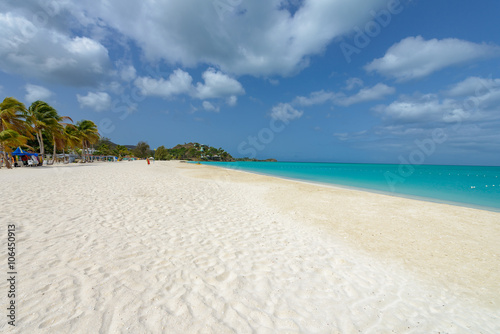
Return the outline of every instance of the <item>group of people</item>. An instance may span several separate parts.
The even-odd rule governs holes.
[[[12,161],[10,161],[12,165],[12,166],[17,167],[26,166],[37,166],[42,165],[42,158],[34,155],[27,156],[29,155],[19,155],[21,156],[16,156],[8,157],[6,158]],[[0,156],[0,166],[6,165],[6,163],[3,156]]]
[[[32,156],[25,155],[21,155],[20,157],[21,163],[25,166],[37,166],[41,163],[40,162],[37,156],[31,155]],[[15,167],[19,166],[19,161],[14,162],[14,164]],[[16,161],[18,159],[17,157]]]

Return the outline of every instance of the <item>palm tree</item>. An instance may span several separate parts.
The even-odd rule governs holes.
[[[80,146],[82,140],[80,136],[80,132],[76,126],[72,124],[69,124],[65,126],[64,131],[64,147],[67,147],[74,150]],[[63,148],[63,152],[64,152],[64,148]]]
[[[93,121],[87,120],[83,120],[76,123],[77,127],[82,146],[83,162],[86,162],[89,153],[88,151],[91,145],[97,143],[100,137],[97,127]]]
[[[69,120],[72,122],[71,118],[67,116],[61,116],[56,113],[55,118],[58,122],[52,124],[49,130],[52,135],[53,145],[53,150],[52,161],[48,164],[54,164],[56,156],[56,151],[57,147],[63,148],[65,144],[66,136],[65,131],[65,127],[70,124],[63,122],[65,120]]]
[[[26,109],[23,103],[11,97],[6,97],[0,105],[0,152],[2,152],[3,158],[6,164],[7,168],[12,168],[11,162],[7,155],[8,150],[10,153],[11,148],[20,145],[24,145],[30,136],[31,136],[29,128],[24,120],[26,116]]]
[[[60,117],[55,109],[43,101],[38,100],[33,102],[28,109],[28,121],[32,126],[39,144],[40,149],[40,153],[42,160],[45,153],[43,139],[43,131],[49,131],[52,129],[56,129],[59,125],[59,119]]]
[[[127,155],[131,154],[130,153],[129,149],[127,147],[120,145],[118,145],[114,148],[113,153],[113,154],[117,155],[119,158],[120,159]]]

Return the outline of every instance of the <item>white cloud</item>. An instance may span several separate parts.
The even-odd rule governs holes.
[[[452,97],[463,105],[465,109],[480,113],[485,113],[491,116],[494,114],[498,114],[498,110],[500,110],[500,78],[492,78],[470,77],[462,81],[451,86],[448,90],[444,92],[444,95]]]
[[[103,111],[109,109],[111,106],[111,98],[108,93],[102,92],[98,92],[96,93],[90,92],[85,96],[77,95],[77,99],[79,103],[81,108],[90,108],[96,111]]]
[[[358,78],[348,78],[350,79],[346,80],[346,85],[345,89],[347,90],[351,90],[358,87],[363,87],[364,84],[362,80]]]
[[[284,122],[288,122],[291,120],[299,118],[303,115],[303,111],[300,111],[293,108],[290,104],[286,103],[280,103],[272,108],[272,111],[270,115],[273,119],[280,120]]]
[[[121,79],[125,81],[131,81],[135,79],[136,77],[136,69],[134,68],[135,67],[130,65],[122,68],[121,67],[120,75]]]
[[[315,105],[322,104],[328,101],[332,101],[336,99],[337,98],[339,94],[338,93],[321,90],[321,91],[314,92],[309,95],[309,97],[299,96],[294,99],[293,104],[299,105],[302,106],[310,106]]]
[[[215,98],[229,96],[241,95],[245,93],[245,92],[241,84],[236,80],[212,68],[210,68],[202,74],[202,78],[204,79],[204,83],[197,83],[196,88],[195,96],[200,99]]]
[[[192,89],[192,77],[186,72],[180,69],[177,69],[169,76],[168,81],[162,78],[156,79],[149,77],[140,77],[135,80],[135,84],[145,96],[156,96],[168,98],[174,95],[184,94],[189,93]]]
[[[378,82],[375,86],[361,89],[357,94],[347,97],[340,97],[335,100],[335,104],[336,103],[343,106],[349,106],[353,104],[361,103],[369,101],[378,100],[383,98],[388,95],[394,94],[395,88],[386,85]]]
[[[8,13],[0,13],[0,54],[0,69],[8,73],[17,73],[36,77],[48,81],[79,86],[88,85],[95,85],[104,77],[109,74],[110,64],[107,49],[100,43],[87,37],[70,37],[66,34],[43,24],[36,26],[31,21],[16,13],[6,12]]]
[[[311,93],[309,97],[299,96],[294,99],[292,103],[293,105],[308,106],[322,104],[329,101],[337,105],[345,106],[349,106],[353,104],[382,99],[386,96],[395,93],[395,88],[386,85],[382,83],[379,83],[374,86],[361,89],[358,93],[347,97],[344,93],[339,93],[323,90]]]
[[[203,107],[206,111],[210,111],[219,112],[219,107],[215,107],[213,104],[208,101],[203,101],[202,105]]]
[[[171,64],[178,64],[189,67],[199,64],[212,64],[226,73],[233,73],[239,75],[247,74],[259,76],[284,75],[293,75],[308,65],[310,56],[320,54],[333,39],[352,30],[355,25],[361,24],[371,19],[370,11],[387,6],[387,0],[316,1],[312,0],[301,1],[298,6],[283,6],[283,0],[225,1],[192,0],[188,1],[155,1],[109,0],[105,2],[94,0],[75,2],[66,2],[60,5],[73,14],[80,24],[93,28],[105,26],[119,32],[131,40],[142,49],[146,58],[151,61],[164,60]],[[224,4],[221,14],[220,7],[220,2]]]
[[[149,77],[140,77],[135,80],[135,84],[141,91],[141,93],[147,96],[157,96],[167,98],[177,95],[186,94],[198,99],[227,98],[228,105],[235,105],[237,101],[236,95],[243,95],[245,92],[241,84],[236,80],[212,68],[210,68],[201,75],[205,82],[199,82],[195,85],[191,84],[193,80],[190,74],[180,69],[174,71],[166,81],[164,78],[156,79]]]
[[[45,100],[51,97],[53,94],[51,91],[44,87],[36,85],[31,84],[27,84],[25,87],[27,93],[25,96],[25,100],[29,103],[31,103],[38,100]]]
[[[381,114],[385,119],[391,122],[404,123],[419,123],[425,127],[442,123],[485,122],[500,121],[500,115],[498,111],[500,107],[500,85],[490,90],[472,98],[467,97],[463,99],[443,98],[436,94],[431,94],[408,96],[402,96],[397,100],[388,105],[379,105],[372,109]]]
[[[470,77],[454,85],[448,90],[445,92],[447,95],[457,97],[462,96],[477,97],[482,96],[500,87],[500,79],[483,78],[477,77]]]
[[[437,39],[425,40],[420,36],[415,37],[409,37],[391,46],[383,57],[374,60],[364,67],[369,72],[375,71],[386,76],[392,77],[400,81],[410,80],[427,76],[434,72],[446,67],[461,64],[476,59],[488,57],[500,54],[500,48],[497,46],[484,44],[478,44],[462,40],[450,38],[439,40]]]
[[[479,163],[478,157],[484,163],[491,163],[492,159],[497,159],[500,146],[498,129],[500,124],[500,79],[470,77],[452,86],[449,90],[436,94],[422,94],[416,93],[411,96],[403,95],[388,105],[379,105],[372,108],[381,119],[381,124],[374,127],[359,135],[355,133],[334,133],[335,137],[349,145],[368,150],[385,150],[393,152],[396,157],[399,151],[406,157],[416,148],[416,141],[421,142],[434,136],[434,130],[438,129],[446,134],[446,142],[436,146],[436,157],[429,156],[425,163],[439,163],[439,158],[447,154],[457,159],[455,163]]]
[[[455,105],[452,100],[447,100],[443,102],[440,101],[437,95],[433,94],[427,94],[425,95],[412,97],[404,96],[388,105],[381,105],[374,108],[374,110],[391,119],[408,122],[425,122],[438,121],[443,119],[443,116],[446,111],[453,110]]]
[[[234,96],[231,96],[226,99],[226,103],[230,106],[235,106],[237,103],[237,97],[233,95]]]
[[[105,90],[113,92],[115,94],[121,94],[124,92],[124,88],[121,83],[116,81],[112,81],[111,83],[105,84],[99,86],[99,90]]]

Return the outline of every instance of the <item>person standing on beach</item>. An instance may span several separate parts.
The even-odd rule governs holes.
[[[150,165],[150,161],[148,157],[146,160],[147,160],[147,164]]]

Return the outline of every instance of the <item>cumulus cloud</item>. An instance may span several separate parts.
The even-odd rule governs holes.
[[[31,103],[38,100],[45,100],[51,97],[53,94],[51,91],[44,87],[36,85],[31,84],[27,84],[25,87],[27,93],[25,96],[25,100],[29,103]]]
[[[120,76],[122,80],[127,81],[131,81],[135,79],[136,77],[136,69],[131,65],[123,67],[122,67],[120,71]]]
[[[500,54],[500,47],[493,45],[472,43],[467,41],[451,38],[439,40],[437,39],[425,40],[420,36],[415,37],[408,37],[390,47],[383,57],[374,60],[364,67],[369,72],[375,71],[383,75],[402,81],[425,77],[438,70],[451,66],[460,64],[477,59],[498,55]]]
[[[208,101],[203,101],[202,105],[205,110],[208,111],[219,112],[219,107],[215,107],[213,104]]]
[[[409,122],[429,122],[442,121],[444,116],[446,113],[454,110],[458,111],[456,102],[449,99],[442,102],[436,94],[425,94],[427,95],[415,96],[404,96],[388,105],[380,105],[374,108],[374,110],[380,113],[385,117],[398,121]],[[460,109],[461,112],[464,111]]]
[[[498,83],[494,86],[491,86],[487,89],[479,91],[477,95],[470,95],[466,94],[452,98],[447,97],[436,94],[416,94],[412,96],[401,96],[395,101],[387,105],[379,105],[373,108],[377,112],[381,114],[388,121],[400,123],[419,123],[423,125],[428,124],[451,123],[474,122],[485,122],[500,121],[500,115],[498,111],[500,107],[500,80],[496,79],[490,79],[490,83]],[[470,78],[455,85],[450,91],[460,94],[474,90],[477,86],[471,85],[471,80]]]
[[[340,105],[345,106],[349,106],[353,104],[362,103],[364,102],[378,100],[395,93],[395,87],[390,87],[382,83],[375,84],[375,86],[361,89],[359,92],[354,95],[350,96],[337,97],[334,102]]]
[[[362,80],[358,78],[348,78],[350,79],[346,80],[346,85],[345,89],[348,90],[352,90],[358,87],[363,87],[364,84]]]
[[[169,77],[166,81],[164,78],[156,79],[149,77],[140,77],[135,80],[135,84],[141,91],[144,96],[156,96],[168,98],[175,95],[191,93],[192,89],[192,78],[190,74],[180,69],[176,69]]]
[[[245,91],[240,83],[236,80],[223,73],[212,68],[208,68],[202,75],[204,82],[199,82],[193,85],[193,80],[189,73],[179,69],[174,71],[166,81],[164,78],[156,79],[149,77],[140,77],[135,80],[135,84],[141,91],[141,93],[147,96],[157,96],[167,98],[178,95],[185,94],[198,99],[227,98],[227,105],[235,105],[237,101],[237,95],[243,95]]]
[[[300,111],[293,108],[290,104],[286,103],[280,103],[272,108],[271,115],[270,113],[271,118],[285,122],[289,122],[291,120],[299,118],[303,115],[303,111]]]
[[[500,86],[500,79],[485,78],[475,77],[470,77],[454,85],[449,89],[445,93],[450,96],[457,97],[464,96],[475,97],[482,96],[493,90],[497,90]]]
[[[78,86],[95,86],[104,77],[109,74],[110,64],[107,49],[97,41],[87,37],[71,37],[46,25],[37,26],[23,16],[10,12],[0,14],[0,43],[2,47],[0,51],[0,69],[8,73],[17,73],[36,77],[47,81]]]
[[[310,106],[315,105],[322,104],[328,101],[334,101],[339,95],[338,93],[327,91],[321,90],[316,92],[312,92],[308,97],[300,96],[296,97],[293,102],[293,104],[303,106]]]
[[[415,143],[433,137],[434,130],[439,129],[446,135],[446,142],[440,144],[436,151],[440,157],[448,154],[457,163],[482,163],[489,164],[493,161],[497,161],[500,147],[500,135],[498,131],[500,123],[500,79],[490,78],[470,77],[451,86],[449,90],[434,94],[424,94],[402,95],[390,103],[374,107],[375,115],[381,117],[381,123],[363,133],[334,133],[335,137],[349,145],[368,150],[386,150],[394,153],[397,158],[397,151],[406,157],[417,147]],[[431,156],[426,163],[435,163],[440,162]]]
[[[99,92],[95,93],[91,92],[87,92],[89,93],[85,96],[77,94],[77,99],[79,103],[81,108],[90,108],[96,111],[103,111],[111,108],[111,97],[105,92]]]
[[[245,93],[245,92],[241,84],[236,80],[212,68],[210,68],[202,74],[202,78],[204,79],[204,83],[197,83],[196,87],[196,91],[194,95],[198,98],[202,99],[215,98],[227,96],[232,96],[241,95]]]
[[[285,4],[283,0],[221,1],[191,0],[187,1],[151,1],[111,0],[104,2],[96,0],[76,2],[66,2],[60,5],[72,13],[80,24],[95,27],[105,26],[124,35],[141,48],[146,58],[151,61],[164,60],[171,64],[179,64],[185,67],[195,66],[199,64],[213,64],[225,72],[240,75],[248,74],[258,76],[285,75],[293,75],[308,65],[310,56],[320,54],[333,39],[352,30],[353,26],[363,23],[371,19],[370,10],[377,10],[387,5],[387,0],[318,1],[305,0],[291,6]],[[226,6],[216,6],[222,2]]]
[[[394,94],[395,88],[386,85],[382,83],[379,83],[374,86],[361,89],[356,94],[348,96],[343,93],[339,93],[323,90],[311,93],[308,97],[300,96],[296,97],[292,102],[294,105],[307,106],[322,104],[328,102],[343,106],[349,106],[354,104],[383,99],[388,95]]]
[[[233,95],[234,96],[231,96],[226,99],[226,103],[230,106],[235,106],[237,103],[237,97]]]

